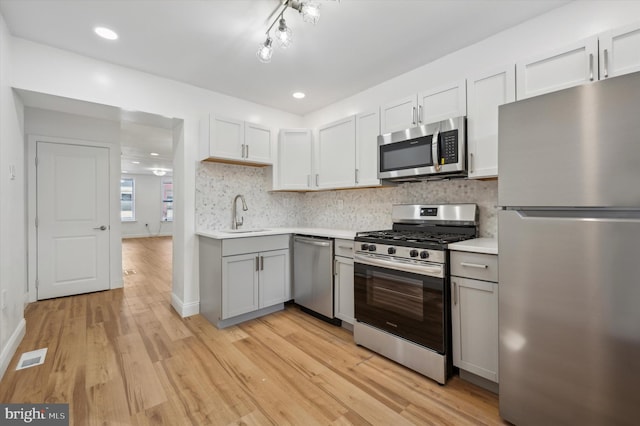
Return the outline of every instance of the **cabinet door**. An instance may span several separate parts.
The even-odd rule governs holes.
[[[318,188],[322,189],[352,187],[355,186],[355,116],[350,117],[318,128],[318,143],[316,144],[317,156],[317,174],[314,182]]]
[[[380,132],[380,118],[379,109],[361,114],[356,116],[356,163],[355,182],[356,186],[376,186],[380,185],[380,181],[377,177],[378,167],[378,146],[377,139]]]
[[[348,258],[337,256],[335,258],[335,291],[334,295],[335,313],[335,317],[340,319],[350,324],[355,324],[354,303],[354,260]]]
[[[515,65],[511,65],[473,76],[467,79],[467,131],[469,178],[485,178],[498,176],[498,107],[503,104],[515,101]]]
[[[246,159],[252,162],[266,164],[272,164],[271,131],[269,127],[246,122],[245,125],[245,145],[244,154]]]
[[[519,100],[575,86],[598,79],[598,40],[595,36],[545,54],[535,56],[526,60],[518,62],[516,66],[517,98]]]
[[[418,94],[418,123],[419,125],[432,123],[454,117],[462,116],[466,116],[466,85],[464,80],[423,91]]]
[[[311,132],[307,129],[282,129],[280,132],[278,155],[278,188],[286,190],[307,190],[311,189],[312,160],[312,149]]]
[[[223,257],[222,264],[222,319],[226,319],[249,312],[257,310],[259,305],[258,292],[258,269],[259,263],[258,254],[246,254],[242,255]]]
[[[600,79],[626,74],[633,72],[640,71],[640,24],[635,24],[606,32],[599,36],[600,61]]]
[[[286,290],[289,285],[289,250],[278,250],[260,253],[259,294],[259,307],[262,308],[285,302]]]
[[[232,119],[216,116],[212,116],[211,120],[210,137],[210,156],[213,157],[233,159],[242,159],[242,147],[244,144],[244,122],[239,120]]]
[[[451,276],[452,303],[452,328],[453,350],[453,362],[455,366],[498,383],[498,284],[490,282],[469,279]]]
[[[406,129],[417,126],[417,99],[415,94],[411,95],[384,105],[380,107],[381,121],[381,133],[383,134]]]

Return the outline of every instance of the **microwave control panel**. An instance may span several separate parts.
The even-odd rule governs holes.
[[[440,159],[439,160],[441,165],[447,164],[458,163],[458,130],[451,130],[440,133],[439,142]]]

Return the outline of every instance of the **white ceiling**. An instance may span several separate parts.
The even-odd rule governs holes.
[[[285,17],[293,32],[293,44],[287,51],[276,47],[271,64],[260,63],[255,56],[258,46],[265,38],[265,32],[281,0],[82,0],[0,0],[0,11],[13,35],[109,62],[159,75],[301,115],[311,112],[462,48],[568,2],[561,0],[321,0],[321,18],[317,25],[304,23],[296,10],[286,10]],[[98,25],[110,27],[120,34],[119,40],[111,42],[100,39],[91,30]],[[308,96],[303,100],[294,100],[290,94],[303,90]]]

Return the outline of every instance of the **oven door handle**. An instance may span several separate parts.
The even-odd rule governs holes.
[[[443,265],[439,264],[426,263],[416,264],[412,262],[404,261],[400,259],[396,259],[392,261],[371,256],[356,253],[354,256],[354,262],[372,266],[376,266],[406,272],[410,272],[422,275],[444,278],[444,270]]]

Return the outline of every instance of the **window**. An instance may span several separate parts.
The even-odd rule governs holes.
[[[135,221],[135,215],[134,178],[121,178],[121,189],[120,193],[121,201],[121,221]]]
[[[166,178],[162,180],[162,221],[173,221],[173,184],[171,178]]]

